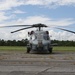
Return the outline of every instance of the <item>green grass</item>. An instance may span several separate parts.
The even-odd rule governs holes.
[[[57,46],[52,48],[54,49],[52,50],[57,51],[75,51],[75,47],[71,47],[65,46]]]
[[[26,47],[24,46],[0,46],[0,51],[26,51]],[[55,46],[54,48],[53,46],[53,51],[75,51],[75,47],[68,47],[62,46],[64,47],[60,46]]]
[[[25,51],[26,49],[26,47],[22,46],[0,46],[0,51]]]

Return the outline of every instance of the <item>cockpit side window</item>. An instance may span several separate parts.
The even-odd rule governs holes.
[[[48,34],[44,34],[44,36],[43,36],[45,40],[49,40],[49,35]]]

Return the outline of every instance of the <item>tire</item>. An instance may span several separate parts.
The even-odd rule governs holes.
[[[49,48],[49,52],[51,55],[52,51],[52,48]]]
[[[30,51],[30,48],[27,48],[27,53],[31,52]]]

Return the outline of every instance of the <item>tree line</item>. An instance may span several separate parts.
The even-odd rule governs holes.
[[[67,40],[68,41],[61,40],[63,41],[56,40],[52,40],[52,43],[57,43],[57,46],[75,46],[75,41],[71,41]]]
[[[28,42],[29,42],[28,39],[16,40],[6,40],[8,41],[1,39],[0,40],[0,46],[27,46]],[[63,41],[55,40],[51,40],[52,44],[56,43],[58,47],[59,46],[75,46],[75,41],[67,41],[69,40],[65,41],[61,40]]]
[[[2,39],[2,41],[0,38],[0,46],[26,46],[28,44],[28,40],[27,39],[17,40],[18,41],[14,40],[7,40],[7,41]]]

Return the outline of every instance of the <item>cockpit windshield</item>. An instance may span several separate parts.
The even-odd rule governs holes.
[[[32,35],[31,39],[33,40],[37,40],[35,39],[40,40],[49,40],[49,35],[45,33],[35,33],[35,35]]]
[[[43,34],[41,33],[42,34],[38,34],[37,37],[38,40],[42,40],[43,38]]]
[[[50,35],[46,34],[42,37],[46,40],[49,40],[49,36]]]
[[[34,40],[38,38],[34,35],[32,35],[31,39]]]

